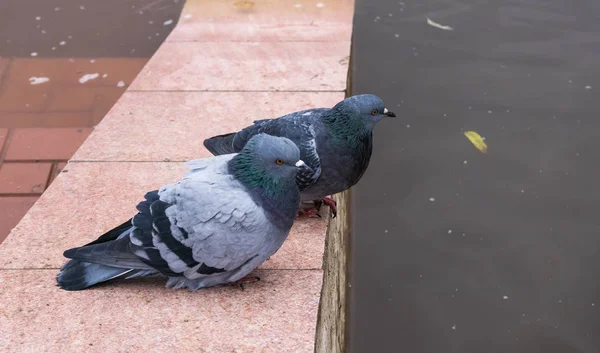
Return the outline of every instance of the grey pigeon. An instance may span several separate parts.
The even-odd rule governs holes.
[[[335,204],[328,196],[349,189],[360,180],[368,166],[372,151],[372,132],[375,125],[385,117],[395,117],[394,113],[386,109],[381,98],[371,94],[350,96],[330,109],[324,108],[310,109],[292,113],[275,119],[258,120],[240,131],[212,137],[204,141],[204,146],[214,155],[228,154],[240,151],[254,135],[261,133],[290,138],[300,149],[301,159],[307,164],[297,175],[296,179],[301,195],[302,201],[319,201],[318,205],[324,202],[331,206],[334,217],[336,213]]]
[[[163,275],[167,277],[167,287],[195,289],[239,281],[277,251],[287,237],[297,213],[301,201],[295,179],[298,168],[303,166],[297,146],[288,139],[259,134],[253,137],[239,153],[201,159],[185,163],[190,169],[182,180],[147,193],[144,201],[137,205],[138,213],[133,218],[103,235],[95,241],[84,246],[65,251],[64,256],[71,259],[62,268],[57,277],[58,286],[66,290],[79,290],[115,278],[129,278],[152,275]]]

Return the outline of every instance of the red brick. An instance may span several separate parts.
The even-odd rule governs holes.
[[[45,127],[91,127],[91,112],[64,112],[42,113],[34,113],[18,112],[14,113],[0,112],[0,126],[11,128],[22,128]]]
[[[69,85],[63,84],[53,84],[50,90],[48,104],[45,111],[91,111],[95,100],[96,90],[94,87],[87,87],[80,84],[75,85],[73,84]]]
[[[0,208],[3,212],[0,212],[0,244],[7,237],[11,230],[11,229],[15,227],[21,219],[33,205],[39,197],[37,196],[26,196],[22,197],[0,197]]]
[[[52,165],[51,163],[5,163],[0,166],[0,194],[21,194],[42,193],[46,186]]]
[[[51,82],[57,77],[64,76],[63,71],[64,62],[68,59],[57,60],[33,59],[15,59],[3,75],[3,84],[0,90],[0,111],[13,111],[36,112],[43,111],[47,101]],[[51,81],[36,85],[31,85],[29,79],[32,77],[48,77]]]
[[[9,68],[4,72],[3,85],[0,89],[0,111],[11,112],[42,112],[48,107],[53,110],[80,110],[84,106],[90,106],[93,102],[93,97],[82,91],[77,90],[98,87],[116,87],[119,82],[124,81],[126,87],[130,85],[149,59],[145,58],[100,58],[96,59],[80,58],[75,59],[63,58],[19,58],[13,60],[9,66],[0,61],[0,72],[5,66]],[[47,77],[50,81],[37,85],[31,85],[29,81],[30,77]],[[86,74],[93,74],[98,73],[98,78],[90,80],[82,84],[79,80]]]
[[[8,148],[6,156],[6,160],[68,160],[85,140],[92,130],[91,128],[31,128],[29,129],[14,129]]]
[[[50,183],[52,183],[56,177],[60,174],[67,164],[66,162],[58,162],[60,163],[55,163],[52,172]]]

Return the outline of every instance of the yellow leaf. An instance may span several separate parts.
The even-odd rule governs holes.
[[[468,131],[464,132],[464,134],[475,147],[482,152],[485,153],[487,152],[487,145],[484,141],[483,139],[477,132],[473,131]]]

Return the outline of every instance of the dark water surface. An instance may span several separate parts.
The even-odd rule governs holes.
[[[427,352],[600,352],[600,189],[600,24],[600,1],[537,0],[533,1],[415,1],[357,0],[354,34],[352,94],[371,92],[380,95],[399,118],[381,122],[376,130],[374,152],[369,171],[353,192],[353,225],[351,271],[350,352]],[[470,129],[484,137],[489,149],[485,154],[476,149],[463,134]],[[446,31],[427,24],[426,17],[454,29]]]

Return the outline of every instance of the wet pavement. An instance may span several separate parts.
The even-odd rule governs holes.
[[[0,2],[0,208],[7,211],[0,213],[0,243],[65,166],[67,161],[120,97],[178,22],[184,0],[116,0],[98,1],[86,0],[72,1],[10,0]]]
[[[410,2],[357,0],[356,6],[352,66],[352,94],[371,92],[380,95],[399,118],[382,122],[376,130],[374,152],[369,171],[353,191],[353,221],[351,269],[350,352],[598,352],[600,347],[600,281],[596,272],[600,264],[600,193],[596,185],[600,178],[599,117],[600,65],[600,3],[562,0],[540,1],[440,1]],[[486,139],[487,153],[480,152],[463,134],[473,130]]]
[[[88,0],[54,0],[50,1],[36,0],[5,0],[0,3],[0,57],[31,57],[33,52],[40,57],[151,57],[175,26],[185,2],[184,0],[106,0],[102,1]]]

